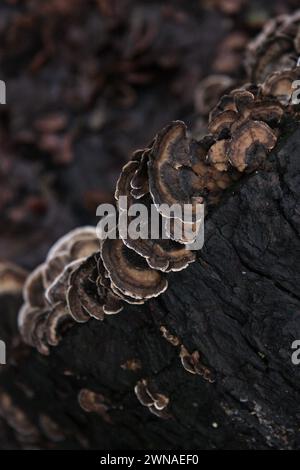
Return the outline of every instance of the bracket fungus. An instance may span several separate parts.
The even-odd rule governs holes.
[[[227,99],[223,98],[210,115],[209,128],[215,140],[208,152],[208,161],[217,170],[227,172],[231,179],[238,179],[241,173],[255,171],[264,164],[270,151],[275,147],[280,131],[280,125],[285,113],[289,112],[272,92],[271,88],[267,88],[263,85],[259,87],[253,87],[249,85],[243,88],[234,90],[229,94]]]
[[[133,250],[131,250],[119,239],[114,240],[107,238],[102,245],[101,256],[109,277],[114,284],[123,294],[129,298],[145,300],[152,297],[155,297],[165,291],[168,285],[166,278],[163,273],[150,268],[145,259],[140,256]]]
[[[246,67],[250,80],[255,83],[263,83],[269,75],[276,71],[281,71],[293,69],[297,64],[298,57],[300,54],[300,14],[298,10],[296,13],[289,15],[282,15],[267,22],[261,33],[250,44],[247,49],[246,60]]]
[[[207,116],[211,110],[216,104],[222,95],[229,91],[234,87],[235,83],[234,79],[226,75],[219,74],[215,75],[210,75],[202,80],[197,87],[195,94],[195,104],[197,111],[201,113],[202,115]]]
[[[184,345],[181,345],[180,354],[179,354],[182,365],[186,371],[192,374],[199,375],[201,376],[210,383],[214,383],[215,381],[213,374],[210,369],[209,369],[201,363],[199,351],[195,351],[190,354]]]
[[[75,268],[79,266],[88,256],[99,250],[99,242],[96,236],[96,231],[94,227],[84,227],[80,229],[75,229],[60,239],[50,250],[45,262],[34,270],[26,280],[23,291],[24,303],[19,313],[18,322],[20,331],[24,340],[28,344],[37,348],[40,353],[49,355],[49,346],[54,346],[59,343],[62,332],[73,324],[73,318],[67,304],[67,294],[70,276]],[[85,322],[90,318],[89,313],[85,310]]]
[[[163,394],[153,391],[146,379],[142,379],[138,381],[134,389],[135,394],[140,403],[148,408],[150,412],[160,418],[167,419],[171,417],[167,410],[169,403],[169,398]]]
[[[149,186],[149,190],[154,204],[162,215],[166,217],[170,217],[170,207],[175,204],[179,205],[183,208],[185,204],[194,204],[193,198],[198,195],[199,183],[199,179],[193,170],[194,159],[196,158],[194,146],[196,145],[194,141],[188,138],[186,125],[180,121],[175,121],[163,129],[156,137],[149,156],[148,168]],[[178,218],[183,219],[179,216]]]
[[[104,421],[110,424],[112,423],[111,418],[108,413],[109,407],[107,401],[103,395],[95,392],[91,390],[85,388],[81,389],[78,395],[78,401],[81,408],[85,411],[89,413],[93,412],[101,416]]]
[[[165,338],[172,346],[176,347],[181,345],[181,340],[176,336],[170,333],[167,328],[163,325],[160,326],[160,331],[164,339]]]
[[[122,363],[120,367],[124,370],[128,370],[133,372],[137,372],[138,371],[142,368],[142,364],[140,360],[141,359],[133,358],[131,359],[129,359],[123,363]]]
[[[235,82],[224,77],[207,80],[208,89],[218,82],[219,88],[226,91],[209,115],[208,124],[208,134],[198,140],[189,135],[186,125],[180,121],[172,122],[160,131],[148,146],[133,153],[129,162],[123,167],[116,186],[115,197],[119,220],[114,223],[115,239],[108,237],[100,242],[93,227],[83,227],[72,231],[56,242],[50,250],[44,263],[29,276],[24,286],[24,303],[19,315],[19,327],[25,342],[35,347],[43,354],[49,354],[49,346],[57,346],[64,331],[76,322],[85,322],[92,318],[102,321],[106,315],[120,313],[126,303],[140,304],[163,293],[168,288],[168,272],[182,270],[197,259],[194,251],[189,249],[203,228],[203,211],[197,211],[200,204],[207,212],[218,203],[225,190],[229,190],[244,174],[254,172],[265,166],[269,155],[281,135],[285,118],[290,115],[298,117],[299,107],[290,101],[293,82],[300,76],[297,60],[300,53],[300,13],[289,16],[283,16],[269,23],[259,37],[249,46],[246,59],[249,82],[229,92]],[[144,236],[134,237],[128,232],[124,235],[120,221],[124,219],[129,227],[134,221]],[[182,360],[186,367],[195,370],[201,368],[195,355],[190,360],[182,349]],[[155,217],[160,233],[153,238],[151,222]],[[136,389],[141,398],[146,389],[146,385],[143,381]],[[137,223],[132,214],[136,209],[137,203],[142,216]],[[187,218],[185,213],[187,203],[192,209]],[[127,198],[127,205],[125,210],[122,203],[123,197]],[[159,411],[152,401],[151,410]],[[181,208],[177,213],[174,207]]]
[[[195,260],[195,254],[176,241],[185,242],[180,231],[180,237],[175,241],[171,234],[164,231],[166,220],[157,210],[153,203],[149,192],[138,197],[139,210],[144,209],[145,217],[140,223],[140,228],[144,227],[146,236],[142,236],[138,238],[132,238],[128,232],[124,236],[121,232],[120,236],[127,247],[133,250],[145,259],[151,268],[167,272],[172,271],[177,271],[183,269]],[[120,213],[127,218],[127,226],[131,223],[132,219],[129,215],[131,207],[137,202],[132,193],[133,180],[136,174],[138,162],[134,160],[128,163],[123,169],[120,177],[118,181],[115,195]],[[152,238],[151,234],[154,223],[163,230],[160,231],[161,238]],[[123,209],[119,202],[121,196],[127,196],[127,212],[123,214]],[[188,238],[187,242],[191,242],[193,233],[197,234],[194,227],[194,231]],[[185,233],[188,225],[182,223]],[[168,238],[162,236],[165,233]]]
[[[300,68],[298,67],[293,69],[289,70],[278,71],[273,73],[266,78],[262,85],[262,93],[266,96],[271,96],[276,99],[284,106],[294,105],[296,103],[292,103],[293,91],[294,93],[293,83],[300,79]]]
[[[24,287],[24,303],[19,315],[19,327],[25,342],[35,347],[43,354],[49,354],[49,347],[58,344],[64,331],[76,322],[87,322],[91,317],[101,321],[106,314],[114,314],[121,311],[125,303],[140,304],[163,293],[168,287],[167,272],[183,270],[196,259],[195,253],[186,246],[198,232],[203,221],[193,212],[190,220],[186,221],[165,210],[166,204],[178,204],[181,208],[185,203],[205,202],[208,206],[216,204],[221,194],[246,172],[253,171],[263,165],[271,149],[275,146],[283,113],[289,111],[271,96],[265,97],[261,87],[249,87],[232,91],[228,96],[222,98],[210,117],[211,131],[216,131],[197,142],[188,136],[185,124],[176,120],[160,132],[149,147],[134,153],[132,159],[123,169],[117,184],[115,196],[119,212],[123,210],[120,204],[120,197],[126,195],[129,208],[137,201],[148,210],[153,207],[167,237],[135,239],[118,235],[117,239],[107,238],[99,242],[94,227],[85,227],[74,230],[56,242],[50,250],[44,263],[29,276]],[[176,237],[176,227],[181,224],[184,229],[182,236]],[[131,221],[127,211],[126,217]]]
[[[120,312],[123,308],[120,299],[107,287],[103,281],[104,269],[99,254],[93,254],[85,260],[71,272],[69,279],[69,286],[67,292],[67,303],[71,314],[76,321],[84,320],[86,316],[90,316],[99,320],[103,320],[105,314],[112,314]]]
[[[264,160],[266,152],[270,151],[276,145],[277,138],[274,132],[264,122],[258,121],[252,121],[245,123],[239,127],[232,133],[231,140],[232,141],[228,153],[228,157],[230,162],[240,173],[246,169],[252,171],[258,168],[259,166]]]
[[[19,294],[22,290],[28,273],[23,269],[16,265],[12,263],[6,262],[0,262],[0,294]]]

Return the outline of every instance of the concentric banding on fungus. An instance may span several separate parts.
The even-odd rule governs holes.
[[[173,240],[167,239],[153,239],[151,235],[151,225],[153,218],[149,216],[156,209],[149,194],[140,199],[138,203],[144,205],[148,214],[148,218],[145,224],[148,223],[148,238],[140,237],[136,239],[131,238],[128,234],[120,234],[124,244],[129,248],[135,251],[145,259],[151,268],[167,272],[172,271],[178,271],[187,267],[187,265],[195,260],[195,254]],[[118,196],[127,196],[127,209],[129,210],[132,204],[136,204],[136,201],[130,192],[130,183],[135,172],[135,166],[127,164],[124,173],[124,177],[120,179],[117,192]],[[164,221],[160,214],[156,212],[160,225],[164,224]],[[127,213],[127,226],[131,220]]]
[[[60,254],[54,255],[48,260],[43,271],[43,282],[44,286],[46,289],[50,287],[53,283],[57,277],[59,277],[63,270],[70,260],[69,261],[69,256],[67,252],[61,252]]]
[[[102,296],[99,295],[100,291],[97,285],[97,280],[99,276],[98,267],[98,262],[96,256],[93,255],[86,259],[74,270],[72,272],[69,278],[69,284],[73,289],[68,289],[69,303],[70,308],[74,306],[77,308],[80,304],[80,312],[71,312],[72,316],[77,319],[80,314],[82,308],[92,317],[102,321],[104,317],[104,313],[109,313],[111,314],[120,312],[123,307],[121,301],[108,290],[102,286]],[[77,303],[73,297],[70,301],[70,296],[78,297]]]
[[[233,97],[236,108],[238,112],[238,113],[242,114],[253,104],[255,97],[253,93],[248,90],[247,91],[244,87],[239,89],[233,90],[231,93]]]
[[[131,297],[127,296],[118,289],[115,284],[111,281],[110,282],[110,287],[112,291],[117,297],[130,304],[137,305],[141,305],[145,303],[145,300],[143,299],[134,299]]]
[[[130,192],[131,182],[136,170],[137,170],[139,166],[139,162],[134,160],[132,160],[123,166],[121,173],[117,181],[115,193],[115,198],[118,202],[120,196],[128,196]]]
[[[233,88],[235,81],[230,77],[226,75],[216,74],[218,75],[210,75],[201,81],[197,87],[196,91],[195,96],[196,107],[198,112],[203,115],[207,115],[220,97],[231,88]]]
[[[275,72],[266,79],[262,86],[262,93],[267,96],[275,97],[282,105],[286,106],[291,104],[292,95],[294,90],[292,86],[293,82],[300,79],[300,68],[291,70]]]
[[[267,98],[263,97],[262,99],[256,99],[249,107],[244,113],[244,117],[250,119],[257,121],[263,121],[271,127],[276,127],[279,125],[282,118],[284,114],[284,110],[282,106],[276,99],[272,98]]]
[[[80,300],[78,296],[77,295],[75,288],[73,286],[69,286],[66,292],[66,297],[67,307],[69,312],[71,316],[75,321],[79,323],[83,323],[87,322],[90,318],[90,316],[87,311],[83,308]]]
[[[166,409],[168,406],[170,401],[168,397],[160,393],[154,392],[149,390],[149,386],[146,379],[142,379],[135,385],[134,391],[140,403],[148,408],[150,412],[160,418],[168,419],[170,416]]]
[[[232,110],[225,110],[225,111],[218,113],[220,114],[215,115],[209,123],[208,128],[209,131],[217,136],[219,135],[225,131],[229,131],[233,123],[234,123],[238,116],[237,112]]]
[[[85,226],[72,230],[65,235],[59,239],[57,241],[50,249],[47,256],[46,261],[47,262],[54,256],[60,254],[65,253],[69,254],[70,248],[77,240],[81,240],[90,239],[96,238],[96,231],[95,227],[91,226]]]
[[[66,307],[65,303],[58,303],[52,307],[51,312],[48,316],[45,327],[45,333],[46,339],[48,344],[52,346],[57,346],[61,340],[62,334],[60,334],[73,324],[73,320],[70,315]]]
[[[184,204],[193,204],[192,197],[198,194],[197,192],[201,187],[198,179],[192,168],[194,160],[196,157],[193,151],[193,146],[187,137],[187,129],[185,124],[180,121],[174,121],[161,132],[157,136],[149,156],[148,168],[149,184],[149,190],[157,210],[165,217],[170,217],[170,207],[174,204],[178,204],[183,210]]]
[[[178,219],[174,218],[175,219],[164,219],[165,229],[166,235],[172,240],[181,244],[188,245],[194,243],[197,238],[202,223],[203,224],[203,220],[199,220],[195,222],[191,223],[185,223]],[[190,263],[195,260],[195,255],[189,259],[191,259]],[[176,268],[171,271],[177,271],[182,269],[176,269]]]
[[[115,192],[115,199],[118,200],[120,196],[125,195],[128,197],[131,196],[135,199],[139,199],[147,194],[149,191],[147,167],[150,149],[143,150],[139,150],[137,154],[135,153],[132,160],[127,163],[122,169],[121,173],[118,179]]]
[[[223,96],[222,96],[216,105],[211,111],[209,115],[209,123],[210,123],[215,120],[218,115],[227,111],[233,112],[237,112],[237,110],[235,102],[232,94],[227,94]]]
[[[189,250],[180,243],[175,242],[177,241],[166,239],[168,240],[161,240],[160,243],[153,244],[153,252],[146,258],[147,262],[151,268],[155,269],[159,269],[164,272],[179,271],[184,269],[191,263],[195,261],[196,257],[195,252]],[[173,218],[170,222],[172,223],[174,220]]]
[[[84,258],[86,258],[99,251],[100,247],[100,243],[98,238],[95,232],[95,236],[92,238],[85,239],[74,241],[74,242],[70,248],[70,259],[73,260]]]
[[[135,199],[139,199],[146,195],[149,191],[148,172],[148,165],[149,157],[151,149],[146,149],[143,153],[137,169],[136,169],[132,178],[130,182],[131,189],[130,193]]]
[[[73,270],[77,268],[84,260],[84,258],[77,260],[73,261],[66,265],[60,275],[56,277],[52,284],[46,289],[45,294],[45,298],[50,305],[55,304],[59,302],[64,302],[66,298],[66,292],[68,285],[69,278]]]
[[[258,83],[262,83],[266,78],[270,72],[274,71],[280,67],[280,60],[283,56],[288,58],[288,54],[293,48],[293,44],[291,39],[286,37],[276,35],[275,37],[271,37],[267,39],[262,43],[260,48],[255,52],[252,65],[249,69],[251,74],[251,78],[254,82]],[[293,62],[290,61],[288,64],[288,68],[292,67]]]
[[[283,117],[284,111],[282,105],[273,96],[264,96],[262,92],[264,90],[257,87],[244,86],[245,88],[233,90],[229,96],[233,100],[234,104],[235,110],[222,110],[222,105],[218,104],[212,113],[214,117],[209,124],[210,128],[210,131],[214,133],[214,137],[220,140],[228,139],[231,133],[237,129],[242,124],[250,120],[263,121],[273,127],[277,127]],[[230,119],[226,117],[230,115]]]
[[[111,280],[118,289],[126,296],[136,299],[146,299],[156,297],[166,290],[168,285],[166,277],[159,271],[150,268],[145,259],[138,255],[135,251],[130,249],[123,244],[122,240],[118,239],[114,240],[108,238],[103,242],[101,256],[105,267]]]
[[[230,146],[228,152],[229,160],[236,169],[241,172],[245,170],[252,171],[258,168],[264,159],[267,152],[273,149],[277,140],[277,136],[268,125],[260,121],[250,121],[241,126],[232,134]]]

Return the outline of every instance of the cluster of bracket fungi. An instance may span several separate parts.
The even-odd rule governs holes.
[[[207,211],[219,202],[221,195],[245,174],[256,171],[264,166],[282,131],[282,122],[289,115],[297,116],[300,107],[291,103],[292,83],[300,77],[300,69],[297,65],[300,48],[300,13],[294,15],[281,17],[268,23],[262,33],[248,48],[246,62],[249,82],[222,96],[217,105],[209,115],[208,134],[198,142],[188,134],[185,124],[180,121],[173,122],[161,131],[147,148],[135,152],[129,162],[124,166],[117,184],[115,195],[117,210],[122,211],[119,202],[120,196],[127,196],[128,207],[138,201],[147,208],[154,206],[159,214],[161,225],[168,223],[168,239],[133,239],[120,236],[115,239],[108,238],[100,242],[93,227],[79,228],[66,235],[51,248],[45,262],[28,277],[24,290],[24,304],[19,315],[19,326],[25,342],[36,347],[42,354],[48,354],[50,346],[57,345],[64,330],[76,322],[87,322],[91,317],[102,320],[106,314],[120,313],[126,303],[141,304],[165,291],[168,285],[167,273],[184,269],[196,259],[195,252],[188,249],[185,234],[192,230],[196,235],[201,222],[196,218],[190,223],[183,222],[184,232],[181,237],[175,236],[175,226],[183,221],[164,212],[163,205],[204,203]]]

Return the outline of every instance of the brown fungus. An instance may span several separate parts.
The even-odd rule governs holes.
[[[46,304],[44,294],[43,273],[45,268],[44,264],[37,267],[28,277],[25,283],[23,291],[24,298],[25,302],[34,307],[44,307]]]
[[[278,125],[284,110],[275,98],[263,95],[260,88],[247,85],[243,89],[235,90],[222,99],[211,114],[211,120],[224,119],[230,113],[232,120],[224,127],[210,128],[216,132],[197,142],[188,138],[185,124],[177,121],[172,123],[160,133],[149,147],[134,154],[131,161],[125,166],[117,183],[116,198],[121,216],[120,196],[127,196],[129,209],[137,200],[148,209],[154,207],[164,231],[159,239],[147,238],[133,239],[127,236],[114,240],[108,238],[99,244],[94,227],[86,227],[74,230],[58,241],[50,250],[45,263],[36,269],[26,281],[24,292],[25,303],[19,317],[20,329],[26,342],[37,347],[40,352],[47,354],[50,346],[57,345],[64,331],[75,321],[86,323],[91,317],[102,320],[105,314],[112,314],[121,311],[124,303],[140,304],[163,293],[168,285],[166,273],[183,269],[196,259],[195,253],[184,246],[191,242],[191,236],[196,236],[201,228],[202,219],[198,215],[187,221],[160,207],[164,203],[170,207],[174,202],[181,207],[190,202],[193,207],[204,202],[209,206],[217,203],[222,193],[236,181],[244,171],[253,171],[263,164],[269,151],[273,148],[277,140]],[[268,114],[271,109],[273,131],[269,125]],[[185,230],[179,237],[177,233],[180,226]],[[128,222],[132,220],[127,214]]]
[[[184,345],[181,345],[180,354],[179,354],[182,365],[186,371],[192,374],[201,376],[210,383],[214,383],[215,379],[210,369],[203,365],[200,359],[200,355],[198,351],[194,351],[194,352],[190,354]]]
[[[68,308],[67,292],[69,285],[69,278],[74,270],[82,264],[86,257],[99,250],[100,244],[96,236],[96,231],[94,227],[84,227],[74,230],[55,243],[49,252],[45,263],[37,267],[27,279],[24,286],[24,304],[20,311],[18,321],[20,331],[25,342],[30,345],[35,347],[43,354],[49,354],[49,346],[57,346],[65,330],[72,325],[72,317]],[[82,309],[81,321],[87,321],[91,316],[88,309]]]
[[[18,321],[18,326],[23,339],[25,343],[29,345],[37,348],[40,353],[45,355],[49,354],[49,348],[42,340],[39,332],[39,336],[37,336],[37,327],[45,323],[49,313],[49,309],[42,309],[39,307],[31,307],[28,303],[24,303],[19,312]]]
[[[121,368],[124,370],[128,370],[134,372],[136,372],[142,368],[142,364],[140,360],[135,358],[131,359],[129,359],[122,364],[121,363]]]
[[[134,389],[135,394],[142,405],[147,407],[151,413],[155,415],[160,418],[167,419],[172,416],[167,412],[167,408],[169,404],[169,398],[161,393],[154,392],[150,387],[146,379],[141,379],[136,385]]]
[[[93,255],[81,262],[79,266],[74,269],[69,277],[69,287],[67,293],[67,301],[70,312],[74,319],[80,320],[82,316],[84,317],[87,312],[89,316],[102,321],[105,313],[112,314],[120,312],[123,307],[122,303],[118,297],[113,294],[109,288],[101,284],[99,268],[101,261],[98,255]]]
[[[68,281],[71,274],[78,266],[82,263],[83,259],[79,259],[81,260],[76,260],[66,264],[62,271],[45,290],[45,297],[49,305],[54,305],[59,302],[65,303],[66,297],[66,290],[68,286]]]
[[[198,160],[198,162],[194,165],[193,170],[197,174],[201,188],[201,196],[205,203],[207,207],[214,205],[218,202],[223,190],[227,189],[236,179],[236,175],[231,168],[227,171],[219,171],[210,160],[207,153],[204,158]]]
[[[208,115],[211,110],[216,104],[222,95],[234,86],[234,80],[230,77],[226,75],[219,74],[217,75],[210,75],[201,81],[197,87],[195,94],[195,103],[197,111],[204,116]]]
[[[180,345],[181,343],[180,339],[176,336],[170,333],[165,326],[162,325],[160,328],[160,331],[164,339],[165,338],[172,346],[176,347]]]
[[[145,303],[144,299],[136,299],[126,295],[117,288],[115,284],[111,281],[110,282],[110,287],[112,291],[117,297],[117,298],[122,300],[126,302],[127,303],[135,305],[141,305]]]
[[[237,112],[233,110],[225,110],[214,116],[210,121],[208,127],[209,132],[210,132],[218,136],[225,131],[229,131],[233,123],[236,121],[237,117]]]
[[[130,194],[131,186],[131,182],[139,165],[139,162],[135,160],[131,160],[127,164],[123,166],[122,170],[117,182],[115,194],[115,200],[119,200],[120,196],[127,196],[127,198]]]
[[[136,199],[139,199],[144,196],[149,192],[147,166],[149,156],[150,148],[145,148],[147,149],[135,151],[133,155],[131,160],[123,167],[119,178],[117,182],[115,194],[115,199],[118,200],[121,195],[125,195],[128,197],[130,195]]]
[[[185,124],[180,121],[175,121],[165,128],[162,132],[158,134],[155,140],[149,156],[148,168],[149,182],[149,189],[154,203],[160,213],[166,217],[170,217],[170,208],[174,203],[183,208],[184,204],[193,204],[193,196],[197,195],[199,187],[199,180],[197,176],[193,171],[193,162],[196,157],[193,143],[187,136],[187,129]]]
[[[72,230],[62,237],[53,245],[49,251],[47,256],[46,261],[48,261],[54,256],[64,253],[70,254],[70,249],[75,242],[85,240],[95,239],[95,227],[91,226],[86,226],[78,228]]]
[[[202,224],[203,224],[203,220],[198,220],[192,223],[188,222],[183,222],[179,219],[169,219],[165,218],[163,222],[164,222],[164,227],[167,237],[176,242],[187,245],[193,244],[197,238]],[[183,260],[181,269],[174,268],[170,270],[178,271],[187,267],[187,264],[183,261],[185,256],[189,262],[188,261],[188,265],[196,259],[196,255],[190,251],[183,251]],[[188,258],[185,254],[189,253]]]
[[[40,353],[47,355],[49,352],[49,347],[43,342],[44,337],[41,333],[41,325],[44,325],[49,314],[50,309],[44,296],[43,274],[44,268],[44,264],[36,268],[28,277],[24,285],[23,293],[24,303],[20,310],[18,317],[18,323],[19,329],[23,338],[26,343],[38,349]]]
[[[278,101],[273,98],[268,99],[264,97],[263,99],[256,99],[249,108],[245,111],[244,116],[252,119],[258,121],[262,121],[269,125],[273,128],[274,127],[278,127],[282,118],[284,114],[284,110],[282,106]]]
[[[264,160],[267,152],[273,149],[277,140],[277,136],[267,124],[259,121],[251,121],[245,123],[232,133],[230,146],[228,152],[229,161],[238,171],[243,172],[244,170],[251,171],[257,169]]]
[[[150,268],[146,261],[134,251],[125,246],[120,239],[113,240],[107,238],[102,245],[101,256],[105,267],[111,280],[114,284],[123,294],[129,298],[144,300],[157,296],[166,290],[168,283],[163,273]]]
[[[135,199],[139,199],[144,196],[149,192],[148,171],[148,164],[150,149],[148,148],[144,150],[138,167],[135,171],[130,183],[131,187],[131,194]]]
[[[107,401],[103,395],[99,393],[93,392],[92,390],[86,389],[81,389],[78,395],[78,401],[81,408],[85,411],[89,413],[93,412],[99,415],[106,422],[110,424],[112,423],[111,417],[110,417],[108,412],[109,410],[109,405]]]
[[[227,111],[236,112],[237,112],[235,101],[232,93],[230,94],[226,94],[221,97],[217,103],[212,109],[209,114],[209,123],[210,123],[220,114]]]
[[[146,219],[142,223],[140,230],[145,229],[147,237],[142,236],[138,238],[132,238],[129,232],[124,235],[121,232],[121,237],[125,245],[146,259],[147,262],[151,268],[167,272],[172,271],[178,271],[187,267],[187,265],[195,260],[195,254],[173,240],[158,238],[153,238],[151,232],[152,228],[151,224],[156,222],[163,230],[165,222],[156,209],[149,194],[146,196],[141,197],[138,203],[140,207],[144,208],[147,215]],[[131,207],[137,202],[132,195],[131,184],[132,179],[136,171],[135,161],[128,163],[123,169],[117,184],[116,197],[121,215],[126,218],[127,224],[129,227],[133,218],[128,215]],[[122,195],[127,197],[127,211],[125,214],[119,203],[119,199]],[[182,238],[176,241],[182,241]],[[154,215],[157,217],[152,217]]]
[[[266,97],[263,91],[263,87],[252,87],[246,84],[245,88],[233,90],[229,96],[227,97],[232,99],[234,109],[230,111],[222,109],[222,105],[218,104],[211,114],[209,127],[213,133],[214,138],[220,140],[229,139],[232,132],[242,124],[251,120],[262,121],[273,127],[277,127],[279,125],[284,113],[283,107],[275,97],[270,95]],[[217,125],[214,132],[214,123],[222,123],[223,119],[227,123],[226,132],[219,132],[217,127]],[[229,112],[232,120],[230,122],[226,117]]]
[[[300,51],[299,46],[300,14],[297,12],[291,15],[283,15],[266,23],[261,34],[250,43],[247,49],[246,60],[246,67],[250,80],[256,83],[263,83],[268,76],[274,72],[288,70],[295,68]]]
[[[195,261],[195,253],[187,249],[187,248],[181,244],[191,242],[193,241],[191,234],[188,241],[183,239],[184,235],[183,231],[187,229],[187,225],[178,219],[167,219],[159,217],[162,230],[164,230],[164,238],[152,238],[151,233],[151,227],[152,219],[148,217],[148,238],[131,238],[129,235],[122,238],[124,244],[131,249],[144,258],[152,269],[156,269],[164,272],[179,271],[186,268],[191,263]],[[176,220],[179,225],[177,232],[179,236],[177,239],[171,234]],[[191,224],[195,232],[198,226],[198,221],[195,224]],[[152,210],[156,210],[153,206]],[[169,226],[170,226],[170,230],[168,231]]]
[[[300,51],[300,13],[288,16],[283,16],[268,24],[257,40],[249,47],[247,61],[248,72],[251,82],[224,95],[209,115],[209,134],[198,142],[189,137],[185,124],[177,120],[158,133],[153,142],[145,148],[134,153],[130,161],[123,169],[117,184],[115,195],[120,215],[123,210],[120,203],[120,196],[127,196],[129,208],[137,201],[148,209],[154,205],[164,231],[158,240],[141,238],[137,240],[120,234],[121,238],[116,240],[106,239],[99,245],[93,226],[76,229],[60,239],[50,250],[44,264],[36,269],[25,283],[24,294],[25,303],[19,315],[20,328],[25,341],[47,354],[49,345],[56,345],[71,320],[86,321],[93,317],[98,319],[121,310],[124,302],[139,304],[164,292],[168,286],[166,273],[186,268],[196,258],[194,253],[186,249],[190,235],[197,234],[201,228],[202,212],[199,217],[195,210],[196,204],[205,203],[208,210],[219,201],[224,191],[230,188],[245,173],[252,172],[262,167],[281,134],[281,124],[286,116],[299,112],[296,107],[290,107],[291,83],[299,77],[299,69],[296,65]],[[204,376],[206,371],[197,352],[190,354],[182,349],[182,360],[187,369]],[[139,400],[143,397],[152,412],[160,412],[160,404],[143,380],[136,390]],[[188,221],[169,210],[174,203],[182,209],[186,203],[193,206],[193,219]],[[181,224],[185,231],[178,237],[177,229]],[[171,336],[164,332],[166,338]]]
[[[57,303],[52,309],[51,314],[47,318],[45,328],[45,334],[47,342],[50,346],[57,346],[62,338],[63,334],[73,323],[69,313],[66,309],[64,303]]]
[[[293,87],[293,82],[300,79],[300,68],[295,68],[297,69],[282,71],[274,72],[273,74],[269,75],[262,85],[262,93],[267,96],[270,96],[277,99],[282,105],[287,106],[291,104],[292,95],[294,90]]]
[[[209,150],[208,155],[208,162],[212,164],[218,171],[227,171],[228,167],[229,160],[228,159],[228,150],[229,144],[228,140],[223,139],[218,141],[214,144],[213,144]]]
[[[21,292],[23,288],[27,276],[27,272],[25,270],[14,264],[9,262],[0,262],[0,294],[17,294]]]

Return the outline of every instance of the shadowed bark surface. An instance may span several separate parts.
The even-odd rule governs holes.
[[[4,419],[0,424],[2,438],[0,448],[36,447],[43,448],[151,449],[294,449],[299,447],[300,389],[300,371],[291,361],[291,343],[300,337],[300,297],[299,290],[300,266],[300,194],[299,125],[287,125],[286,138],[278,144],[265,169],[243,178],[234,189],[225,195],[221,203],[206,219],[205,247],[198,253],[198,261],[184,271],[169,275],[169,289],[157,299],[140,306],[128,306],[120,314],[106,318],[103,322],[92,320],[83,325],[77,324],[67,332],[59,346],[52,349],[49,357],[45,357],[21,344],[16,333],[13,320],[17,307],[18,299],[3,299],[1,307],[4,328],[3,339],[12,338],[8,353],[9,364],[0,368],[0,393],[10,395],[13,405],[23,411],[35,430],[34,437],[27,438]],[[135,397],[134,388],[140,379],[146,379],[152,389],[169,397],[168,420],[155,416]],[[201,364],[210,372],[211,381],[184,369],[179,356],[180,347],[171,345],[160,332],[161,325],[177,337],[189,352],[199,351]],[[100,393],[103,406],[100,413],[87,413],[78,405],[78,392],[84,388]],[[43,416],[49,416],[57,426],[51,437],[43,424]],[[136,370],[127,370],[126,362],[133,359],[142,366]]]

